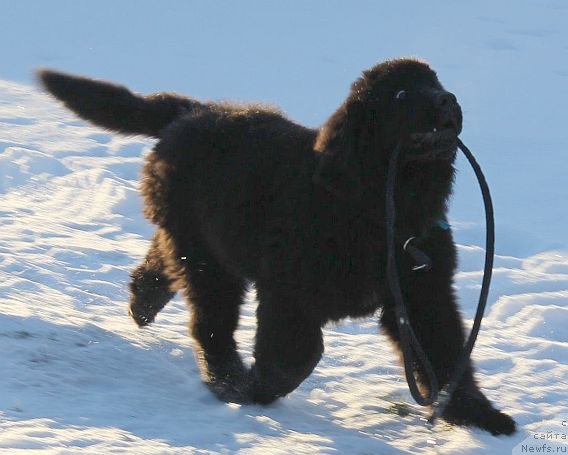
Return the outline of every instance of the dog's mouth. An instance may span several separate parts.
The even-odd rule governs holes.
[[[455,157],[458,142],[457,139],[459,133],[453,125],[447,125],[440,129],[435,127],[428,131],[422,132],[411,133],[406,143],[406,147],[408,150],[407,159],[412,160],[426,161],[437,160],[451,160]]]

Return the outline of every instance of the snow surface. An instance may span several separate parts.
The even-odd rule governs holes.
[[[564,236],[568,220],[566,183],[568,134],[565,127],[568,67],[568,5],[565,1],[437,2],[435,8],[424,2],[335,2],[219,4],[136,2],[23,2],[12,2],[0,19],[0,145],[0,453],[97,454],[115,453],[154,454],[215,453],[272,454],[291,453],[378,454],[423,453],[503,454],[568,412],[568,248]],[[187,331],[188,312],[179,297],[167,306],[153,326],[139,331],[126,313],[128,273],[144,256],[152,228],[142,217],[137,179],[151,140],[113,136],[76,119],[30,83],[31,68],[44,65],[110,79],[147,92],[173,89],[199,97],[262,100],[282,105],[293,118],[314,125],[321,123],[340,101],[358,72],[379,60],[399,55],[418,55],[430,61],[448,88],[456,92],[465,112],[464,140],[478,156],[492,187],[497,215],[498,250],[488,308],[474,355],[480,383],[488,396],[517,420],[521,430],[512,437],[493,437],[484,432],[438,424],[431,430],[424,425],[425,410],[412,402],[396,356],[372,319],[344,322],[325,329],[326,354],[312,375],[291,395],[268,407],[228,405],[218,402],[200,382]],[[461,256],[456,286],[465,317],[471,324],[481,280],[484,250],[480,196],[462,159],[451,214]],[[255,326],[254,290],[250,291],[237,336],[242,352],[249,361]]]

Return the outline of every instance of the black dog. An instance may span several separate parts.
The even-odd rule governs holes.
[[[143,134],[160,139],[147,159],[142,182],[146,216],[158,227],[146,260],[132,273],[130,313],[140,327],[149,323],[179,289],[183,289],[192,310],[191,331],[204,380],[222,400],[267,403],[291,392],[312,372],[324,351],[321,326],[340,318],[368,316],[381,309],[380,322],[396,346],[398,339],[394,310],[386,278],[385,217],[385,181],[390,152],[399,144],[404,158],[398,171],[396,192],[399,275],[411,323],[434,368],[440,386],[447,382],[464,341],[464,332],[451,285],[456,265],[456,250],[445,218],[454,175],[453,163],[463,118],[455,97],[445,91],[428,65],[410,58],[384,62],[367,71],[353,85],[349,97],[318,131],[290,121],[277,111],[258,105],[207,103],[166,93],[145,97],[133,94],[124,87],[50,71],[40,71],[40,78],[47,89],[81,117],[103,127],[127,134]],[[494,408],[476,385],[471,364],[443,416],[447,421],[462,425],[475,425],[496,435],[515,432],[514,420]],[[259,304],[254,364],[249,372],[240,359],[233,336],[247,283],[255,282]],[[409,237],[433,261],[431,271],[412,271],[414,262],[401,246]],[[416,372],[426,390],[429,384],[418,366]]]

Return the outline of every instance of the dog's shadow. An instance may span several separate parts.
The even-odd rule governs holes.
[[[91,324],[77,325],[56,324],[36,317],[25,318],[0,314],[0,341],[4,349],[3,363],[4,381],[0,382],[0,407],[8,420],[23,422],[35,419],[44,419],[50,430],[63,435],[67,429],[118,429],[151,444],[158,440],[175,447],[192,447],[203,450],[236,452],[250,447],[281,448],[287,444],[292,453],[307,452],[315,445],[323,452],[368,454],[373,453],[404,453],[388,443],[386,435],[392,433],[392,424],[369,426],[365,432],[345,427],[328,407],[315,404],[305,399],[311,385],[310,381],[289,397],[269,406],[225,404],[217,400],[201,381],[191,349],[161,340],[149,346],[142,335],[140,344]]]

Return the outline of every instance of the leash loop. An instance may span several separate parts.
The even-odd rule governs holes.
[[[485,208],[486,228],[486,246],[484,272],[479,300],[473,326],[469,336],[460,353],[453,371],[447,384],[440,390],[433,366],[424,351],[412,328],[402,296],[396,263],[395,230],[396,213],[394,199],[396,171],[401,148],[400,143],[396,146],[392,153],[388,168],[386,188],[386,226],[387,248],[387,275],[394,301],[395,314],[400,340],[400,344],[403,354],[405,374],[411,395],[418,404],[424,406],[433,405],[433,413],[429,420],[429,424],[434,424],[436,419],[442,415],[469,364],[469,360],[479,332],[484,312],[487,302],[493,267],[495,234],[494,233],[494,212],[488,185],[480,167],[470,151],[458,137],[458,145],[472,167],[479,183]],[[429,385],[428,395],[422,395],[418,387],[414,370],[417,363],[421,365]],[[404,243],[404,251],[408,250],[413,237]]]

